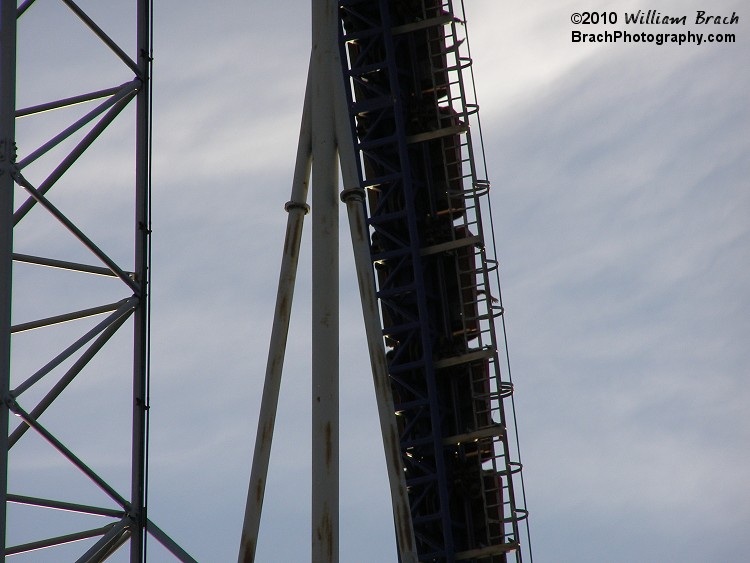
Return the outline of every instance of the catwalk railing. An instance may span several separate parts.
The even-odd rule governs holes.
[[[340,2],[342,60],[349,93],[352,135],[360,162],[362,185],[367,191],[372,260],[377,280],[389,368],[415,537],[420,561],[520,561],[531,552],[521,530],[527,516],[520,474],[521,470],[504,336],[499,286],[488,195],[490,188],[481,149],[481,135],[462,6],[450,1],[347,0]]]

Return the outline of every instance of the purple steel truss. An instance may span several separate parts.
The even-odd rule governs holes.
[[[428,0],[348,0],[340,2],[342,63],[349,94],[352,131],[369,208],[369,224],[372,233],[371,250],[388,352],[388,364],[419,561],[522,561],[522,552],[519,523],[526,519],[519,474],[521,467],[509,433],[515,430],[514,418],[506,415],[506,404],[512,405],[512,383],[501,372],[500,358],[505,346],[496,333],[495,321],[502,316],[495,262],[486,245],[494,245],[491,227],[486,228],[481,217],[488,212],[489,181],[478,172],[472,137],[478,107],[466,87],[471,65],[461,18],[450,1]]]

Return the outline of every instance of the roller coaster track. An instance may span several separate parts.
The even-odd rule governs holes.
[[[504,333],[498,334],[496,322],[502,315],[491,221],[486,222],[490,185],[475,141],[480,131],[462,7],[457,2],[433,0],[389,1],[348,0],[340,2],[341,26],[340,41],[342,68],[348,88],[351,128],[361,172],[361,186],[367,190],[368,223],[372,234],[371,257],[376,275],[400,445],[419,560],[497,562],[522,561],[520,525],[527,517],[521,483],[512,403],[513,384],[502,368],[506,359]]]

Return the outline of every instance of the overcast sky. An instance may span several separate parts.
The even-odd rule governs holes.
[[[741,1],[618,0],[598,2],[469,0],[466,7],[488,165],[493,187],[493,207],[534,555],[538,563],[743,562],[749,553],[750,351],[750,315],[750,9]],[[236,561],[273,310],[309,52],[309,7],[304,2],[193,2],[156,0],[155,16],[151,423],[149,517],[201,562]],[[371,563],[396,560],[386,476],[347,232],[342,232],[341,561]],[[310,511],[309,234],[306,230],[257,561],[309,561]],[[94,466],[117,481],[125,471],[107,434],[127,424],[127,384],[114,377],[79,383],[77,401],[105,410],[85,416],[76,402],[60,413],[72,442],[83,434]],[[664,31],[661,26],[625,26],[623,15],[640,9],[688,18],[678,33],[734,32],[735,44],[583,44],[571,42],[572,30]],[[58,196],[108,242],[114,255],[130,256],[127,224],[116,239],[122,188],[94,208],[83,182]],[[19,98],[39,101],[70,85],[69,74],[43,64],[34,35],[19,37]],[[17,457],[30,476],[11,479],[27,494],[54,494],[59,464],[48,450],[31,446]],[[126,126],[103,138],[104,145],[78,178],[127,189],[128,176],[100,181],[119,160],[108,148],[129,140]],[[27,292],[28,304],[13,311],[19,322],[35,315],[35,290],[66,311],[66,286],[25,281],[26,270],[18,266],[14,287]],[[53,43],[69,16],[51,0],[37,2],[25,16]],[[127,39],[133,12],[99,2],[80,2],[97,8],[103,27]],[[58,248],[53,232],[37,225],[15,235],[19,253]],[[618,13],[617,26],[574,26],[570,14],[593,9]],[[701,27],[694,23],[696,10],[740,18],[737,25]],[[80,72],[94,49],[79,45],[77,53],[47,52]],[[124,82],[101,71],[88,79],[94,89]],[[121,389],[126,398],[122,414],[101,398]],[[20,517],[11,530],[26,539],[36,524]],[[20,339],[14,343],[14,361],[20,366],[31,349]],[[152,561],[172,560],[152,540]],[[127,350],[127,335],[112,345]],[[98,439],[90,428],[106,430]]]

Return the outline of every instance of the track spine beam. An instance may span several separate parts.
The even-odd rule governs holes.
[[[462,73],[472,64],[464,51],[465,39],[458,31],[464,20],[455,14],[451,0],[341,0],[340,4],[343,72],[348,84],[351,127],[367,194],[373,270],[377,279],[389,371],[419,560],[442,562],[465,560],[498,563],[521,561],[518,522],[526,517],[525,508],[517,506],[512,476],[519,465],[509,447],[504,400],[510,398],[513,386],[500,375],[500,351],[493,320],[502,313],[490,275],[497,262],[487,254],[482,216],[482,207],[488,207],[489,182],[479,174],[471,137],[471,121],[476,119],[478,105],[469,97]]]

